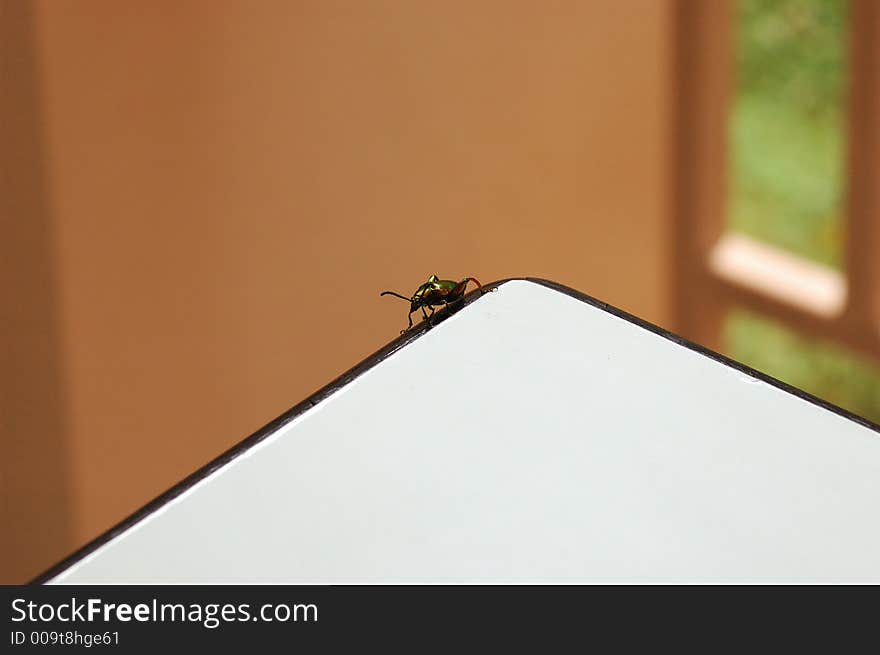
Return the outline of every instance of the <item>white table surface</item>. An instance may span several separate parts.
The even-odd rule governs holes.
[[[53,583],[766,583],[880,582],[880,433],[571,296],[530,281],[508,281],[401,348],[239,456],[50,578]]]

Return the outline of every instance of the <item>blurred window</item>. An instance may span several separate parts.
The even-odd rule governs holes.
[[[844,0],[737,0],[734,4],[735,85],[729,114],[727,219],[728,229],[837,270],[843,268],[846,189],[845,179],[848,69],[849,3]],[[874,421],[880,423],[880,367],[866,357],[808,339],[754,312],[730,311],[723,334],[727,352],[736,359]],[[817,270],[800,278],[819,308],[827,295],[832,309],[844,301],[843,283]],[[744,249],[736,244],[736,251],[749,265],[752,251],[762,256],[760,249]],[[824,284],[830,293],[817,293]]]

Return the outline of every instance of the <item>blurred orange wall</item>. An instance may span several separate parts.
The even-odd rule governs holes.
[[[490,280],[527,274],[558,280],[659,323],[669,320],[670,132],[673,4],[669,1],[290,2],[2,1],[6,23],[4,94],[14,94],[0,152],[5,174],[4,233],[10,236],[5,285],[3,396],[3,525],[0,582],[22,581],[50,565],[393,338],[406,321],[404,302],[377,296],[384,288],[409,293],[429,274]]]

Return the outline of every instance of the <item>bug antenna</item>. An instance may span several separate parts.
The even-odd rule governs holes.
[[[466,278],[470,281],[474,282],[478,287],[482,295],[483,292],[484,293],[483,285],[475,278],[471,277]]]
[[[385,291],[380,293],[380,296],[389,295],[390,295],[403,299],[408,302],[412,301],[411,300],[411,299],[395,292],[391,291]]]

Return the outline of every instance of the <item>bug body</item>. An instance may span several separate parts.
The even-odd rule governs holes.
[[[410,311],[408,315],[409,325],[400,333],[402,334],[412,327],[412,314],[420,309],[426,321],[430,322],[436,307],[455,303],[463,298],[469,282],[473,281],[482,293],[483,288],[479,281],[472,277],[466,277],[460,281],[439,279],[437,275],[431,275],[427,281],[418,287],[411,297],[407,297],[392,291],[384,291],[380,295],[391,295],[406,300],[410,302]],[[431,310],[430,316],[427,312],[426,307]]]

